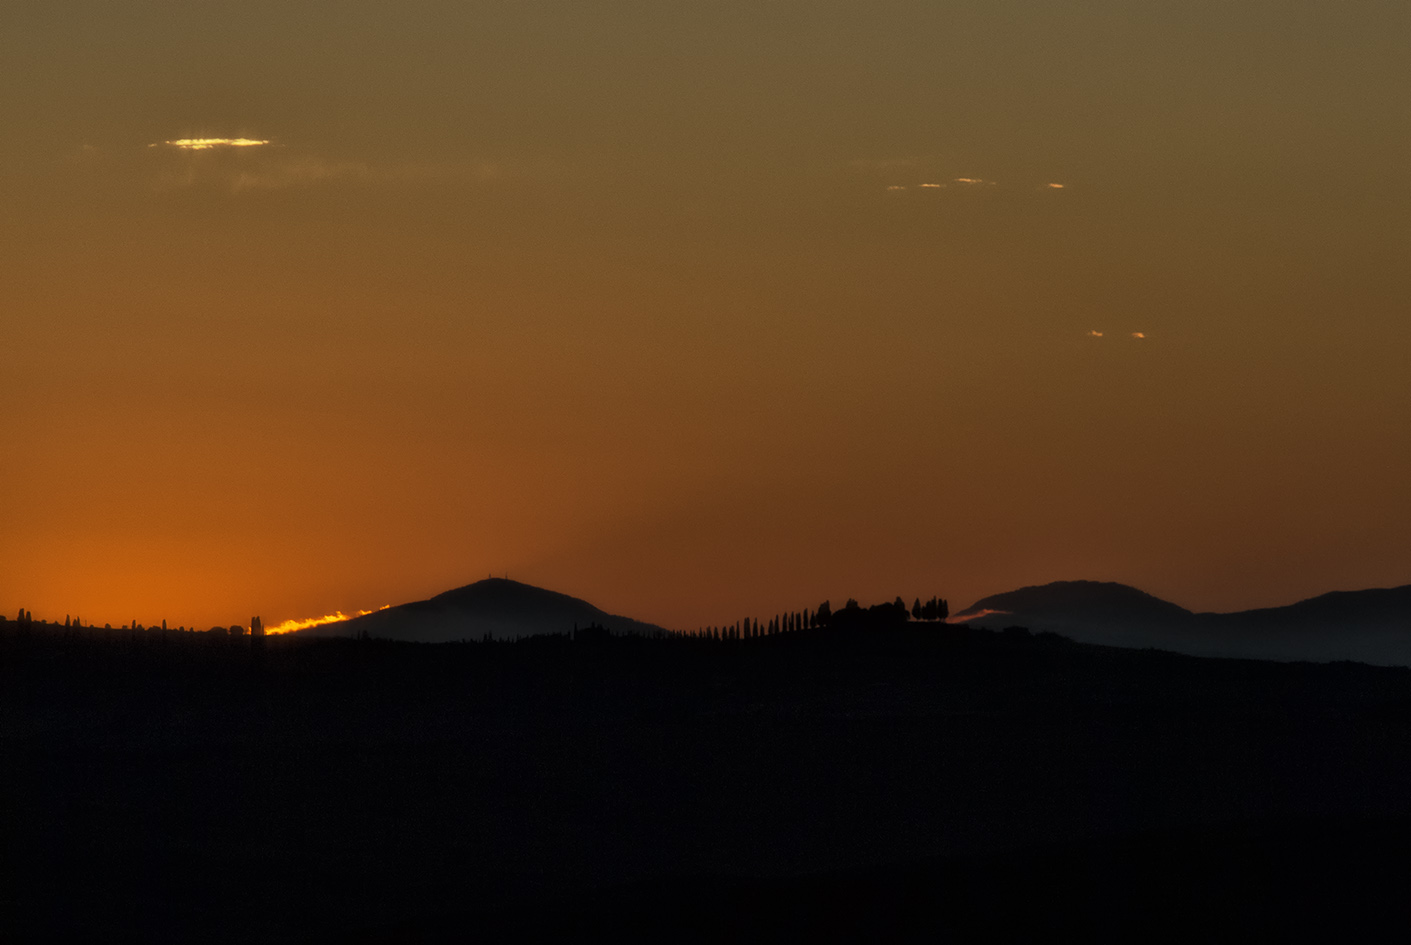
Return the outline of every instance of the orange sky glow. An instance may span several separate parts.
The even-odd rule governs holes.
[[[583,597],[606,609],[682,630],[840,600],[946,597],[956,609],[988,594],[1057,579],[1120,580],[1199,611],[1279,604],[1326,591],[1411,582],[1411,383],[1408,379],[1411,213],[1404,135],[1387,110],[1411,80],[1390,3],[1285,4],[1276,31],[1260,5],[1204,5],[1201,17],[1172,5],[855,3],[469,4],[422,0],[401,4],[218,4],[197,14],[151,18],[114,3],[20,4],[0,39],[7,133],[0,145],[0,431],[0,614],[192,626],[330,619],[429,596],[495,573]]]

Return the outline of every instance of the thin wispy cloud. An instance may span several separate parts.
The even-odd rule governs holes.
[[[845,167],[852,173],[875,178],[879,186],[887,192],[920,191],[934,192],[949,189],[955,192],[1061,190],[1067,189],[1067,184],[1042,179],[1004,183],[997,180],[978,176],[963,176],[945,177],[946,172],[954,173],[955,168],[952,162],[939,157],[908,157],[857,160],[848,161]]]
[[[229,187],[236,192],[257,190],[274,190],[325,183],[351,182],[358,183],[370,181],[373,177],[373,170],[366,163],[350,161],[329,161],[311,156],[262,162],[260,166],[239,170],[228,177]]]
[[[1090,330],[1085,333],[1087,337],[1097,339],[1104,338],[1105,332],[1098,330]],[[1139,340],[1143,340],[1147,338],[1146,333],[1141,331],[1135,331],[1127,334],[1132,339]]]

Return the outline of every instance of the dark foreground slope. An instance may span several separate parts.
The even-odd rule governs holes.
[[[1411,834],[1411,671],[1363,666],[1254,663],[1082,646],[1047,638],[930,627],[859,638],[780,636],[731,644],[640,640],[421,645],[373,641],[269,639],[262,651],[235,640],[171,636],[0,637],[0,826],[4,851],[0,938],[169,941],[456,941],[548,935],[626,939],[1004,938],[1036,930],[1144,940],[1180,931],[1224,937],[1334,931],[1344,940],[1400,914],[1411,867],[1402,853]]]
[[[656,634],[665,632],[660,627],[606,612],[579,598],[503,578],[489,578],[424,600],[395,606],[347,621],[316,626],[300,632],[302,636],[317,637],[356,636],[363,634],[380,639],[434,643],[490,638],[501,640],[572,632],[575,627],[601,626],[619,633]]]

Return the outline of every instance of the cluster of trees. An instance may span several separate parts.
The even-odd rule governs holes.
[[[240,625],[232,625],[228,628],[219,626],[212,627],[206,632],[211,635],[218,636],[244,637],[248,632],[251,637],[265,637],[265,631],[260,617],[256,616],[251,619],[251,623],[248,629]]]
[[[914,601],[911,612],[913,619],[920,620],[946,620],[949,616],[949,608],[947,600],[937,597],[933,597],[923,605],[919,598]]]
[[[729,625],[704,627],[684,635],[691,638],[725,641],[747,640],[767,636],[828,628],[848,630],[904,624],[909,620],[926,621],[943,621],[950,615],[947,600],[934,596],[924,604],[918,597],[909,609],[900,596],[891,603],[882,603],[863,609],[855,599],[849,599],[840,610],[834,612],[826,599],[815,609],[779,614],[761,623],[757,618],[747,618]]]

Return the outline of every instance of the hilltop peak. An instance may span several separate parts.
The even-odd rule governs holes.
[[[425,600],[403,604],[337,624],[329,624],[303,632],[309,635],[344,636],[365,632],[371,636],[408,641],[437,642],[482,638],[488,635],[496,639],[513,639],[536,635],[565,633],[597,623],[619,633],[659,633],[661,628],[626,617],[610,614],[583,600],[561,593],[502,577],[491,577],[435,595]]]
[[[954,616],[956,620],[995,614],[1010,614],[1030,617],[1062,616],[1066,618],[1080,618],[1084,621],[1106,623],[1136,619],[1173,621],[1189,617],[1191,612],[1180,606],[1125,584],[1084,580],[1050,582],[1043,585],[1029,586],[983,598]]]

